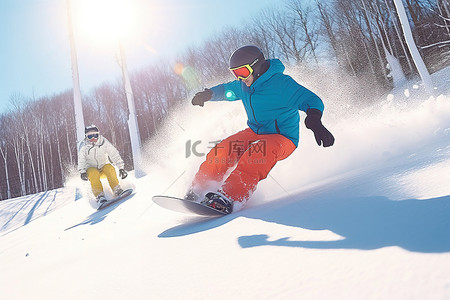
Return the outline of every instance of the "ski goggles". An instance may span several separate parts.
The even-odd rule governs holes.
[[[244,80],[248,79],[250,76],[254,71],[252,67],[254,65],[260,60],[258,58],[250,64],[246,64],[238,67],[232,68],[230,68],[230,70],[234,75],[237,79]]]
[[[92,133],[94,134],[90,134],[86,135],[89,140],[91,139],[98,138],[99,134],[97,133]]]

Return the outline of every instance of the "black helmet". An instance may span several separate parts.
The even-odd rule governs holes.
[[[234,51],[230,58],[229,65],[230,69],[239,67],[248,64],[252,66],[254,76],[257,78],[266,71],[268,67],[268,63],[265,59],[264,55],[260,49],[256,46],[248,45],[249,46],[244,46]]]
[[[93,125],[89,125],[85,127],[85,134],[87,134],[89,132],[99,132],[98,128],[96,127],[98,126],[96,126],[92,124]]]

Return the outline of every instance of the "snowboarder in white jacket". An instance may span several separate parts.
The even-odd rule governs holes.
[[[90,181],[93,193],[99,205],[107,201],[104,193],[102,184],[100,179],[102,175],[105,175],[113,192],[116,197],[120,195],[123,191],[120,186],[113,163],[119,170],[119,176],[123,179],[127,177],[127,173],[124,169],[124,162],[120,155],[118,150],[103,136],[99,132],[98,128],[94,125],[90,125],[85,128],[85,138],[80,144],[78,150],[78,168],[82,180]]]

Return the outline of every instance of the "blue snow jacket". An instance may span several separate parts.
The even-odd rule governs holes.
[[[270,65],[267,71],[263,74],[248,88],[243,81],[237,80],[215,86],[211,88],[213,95],[211,101],[228,101],[241,100],[245,108],[248,119],[247,124],[256,134],[280,134],[290,139],[297,148],[299,140],[299,126],[300,118],[298,110],[306,112],[308,108],[313,108],[323,111],[324,107],[322,100],[315,94],[298,83],[288,75],[283,74],[285,68],[281,61],[277,59],[269,59]]]

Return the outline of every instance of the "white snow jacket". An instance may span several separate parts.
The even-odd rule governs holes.
[[[80,144],[78,150],[78,169],[80,173],[85,173],[87,169],[92,167],[100,169],[105,165],[111,163],[115,165],[119,169],[124,169],[124,162],[121,157],[118,151],[106,138],[101,135],[99,135],[98,141],[94,144],[85,138]]]

